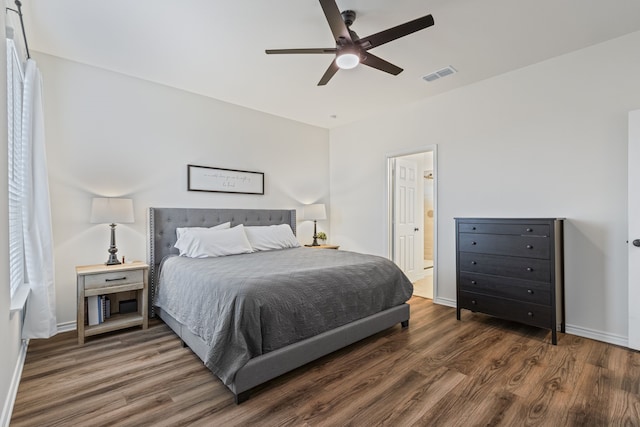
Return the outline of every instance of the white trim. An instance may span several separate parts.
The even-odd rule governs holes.
[[[11,316],[16,312],[23,310],[29,295],[31,291],[30,287],[28,283],[24,283],[19,286],[11,297],[10,310]]]
[[[445,298],[435,297],[433,300],[435,304],[437,304],[447,306],[454,308],[456,308],[457,307],[456,300]]]
[[[609,333],[582,327],[574,325],[566,325],[566,333],[607,343],[621,346],[628,347],[628,337],[616,334]]]
[[[21,347],[19,351],[18,357],[5,402],[4,403],[0,417],[0,426],[5,427],[9,426],[14,405],[26,357],[29,341],[30,340],[22,340]]]
[[[581,337],[603,342],[624,347],[628,347],[628,338],[624,336],[600,331],[573,325],[566,325],[565,330],[566,334],[575,335]],[[442,298],[438,298],[433,300],[435,303],[456,308],[456,301]]]
[[[628,302],[628,347],[640,351],[640,308],[637,303],[640,298],[640,287],[637,283],[640,279],[640,255],[639,248],[635,247],[631,242],[640,237],[640,198],[638,194],[639,187],[640,173],[636,168],[636,164],[640,158],[640,110],[630,111],[628,117],[628,147],[627,156],[628,160],[627,193],[627,214],[628,222],[627,226],[628,238],[627,258],[628,272],[627,282]]]
[[[77,330],[77,325],[76,321],[68,321],[70,322],[61,323],[57,324],[57,333],[69,332],[72,331]]]

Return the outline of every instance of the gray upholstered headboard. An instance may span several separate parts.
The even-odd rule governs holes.
[[[296,210],[242,209],[218,209],[196,208],[156,208],[150,207],[149,212],[149,300],[150,314],[154,315],[153,303],[155,295],[155,288],[157,281],[156,275],[160,263],[165,256],[178,253],[174,246],[177,239],[176,228],[181,227],[210,227],[227,222],[231,222],[231,226],[242,224],[249,226],[259,226],[283,224],[289,224],[295,235],[296,231]]]

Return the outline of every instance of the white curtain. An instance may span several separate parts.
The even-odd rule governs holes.
[[[29,284],[31,292],[27,302],[22,338],[48,338],[57,332],[55,297],[53,245],[46,157],[42,90],[42,78],[34,60],[28,59],[26,64],[23,94],[22,134],[25,149],[25,182],[23,196],[24,242],[26,275],[26,280]]]

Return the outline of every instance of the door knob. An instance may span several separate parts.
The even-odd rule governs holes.
[[[640,239],[637,239],[633,240],[632,244],[637,247],[640,247]]]

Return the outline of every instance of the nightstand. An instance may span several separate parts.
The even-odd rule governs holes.
[[[148,264],[141,262],[135,262],[108,266],[104,264],[83,266],[76,267],[77,285],[77,320],[78,344],[83,345],[86,337],[112,331],[141,325],[144,330],[148,327],[148,310],[147,306],[148,284]],[[137,302],[137,312],[127,313],[120,313],[118,304],[112,304],[109,318],[105,318],[103,322],[95,325],[85,325],[85,306],[87,298],[93,296],[108,295],[113,296],[114,301],[121,295],[125,295],[129,293],[135,293]]]
[[[316,246],[308,245],[304,245],[307,247],[321,249],[339,249],[340,246],[338,245],[334,245],[323,244]]]

